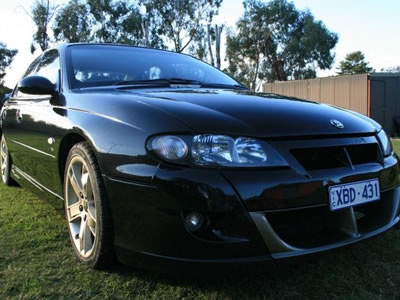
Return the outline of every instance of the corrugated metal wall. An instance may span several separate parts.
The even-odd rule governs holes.
[[[400,136],[400,73],[373,73],[370,75],[371,97],[371,117],[383,126],[386,131],[392,136]]]
[[[288,96],[311,100],[334,105],[353,110],[365,115],[369,115],[368,106],[368,74],[321,78],[306,80],[289,81],[285,82],[265,83],[263,86],[263,92],[268,93],[273,93]]]

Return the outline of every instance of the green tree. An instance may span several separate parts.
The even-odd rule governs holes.
[[[50,38],[48,33],[49,25],[57,9],[57,6],[52,6],[49,0],[36,0],[33,6],[30,16],[35,24],[36,26],[36,31],[33,36],[33,40],[31,44],[31,52],[33,53],[36,49],[39,46],[42,51],[44,51],[49,48]]]
[[[202,60],[209,62],[213,66],[219,69],[221,68],[221,50],[220,46],[221,42],[221,35],[225,25],[217,25],[216,23],[214,27],[211,23],[206,24],[203,28],[194,39],[193,43],[189,46],[189,53],[193,55]]]
[[[204,47],[204,42],[200,43],[201,48],[191,45],[198,41],[200,41],[205,32],[205,24],[211,21],[218,11],[223,0],[140,0],[141,4],[146,8],[146,20],[148,31],[152,32],[165,39],[165,43],[172,42],[174,51],[178,52],[182,52],[188,47],[192,46],[191,51],[203,51]]]
[[[84,42],[93,41],[97,42],[120,43],[136,45],[146,45],[144,38],[143,19],[137,3],[132,4],[126,0],[113,1],[103,0],[86,0],[84,3],[79,0],[71,0],[63,8],[59,9],[52,27],[56,41],[79,42]],[[148,46],[156,46],[159,44],[150,42]]]
[[[365,55],[360,51],[356,51],[354,52],[348,53],[343,61],[341,61],[339,67],[337,68],[338,70],[337,74],[340,75],[347,75],[364,73],[368,73],[374,70],[373,69],[373,68],[369,66],[369,62],[365,62]]]
[[[118,2],[106,0],[87,0],[87,1],[91,15],[94,19],[94,27],[97,28],[94,33],[94,40],[98,42],[114,42],[118,39],[120,30],[119,30],[121,18],[129,12],[127,7],[127,3],[123,1],[118,1]]]
[[[316,77],[316,68],[329,69],[333,63],[334,57],[332,51],[338,40],[337,34],[329,31],[321,21],[316,21],[309,10],[301,11],[296,9],[293,3],[286,0],[273,0],[267,3],[257,0],[245,0],[244,5],[244,14],[237,23],[237,32],[228,34],[227,39],[227,58],[229,65],[226,71],[253,89],[256,89],[257,83],[261,80],[272,81],[276,80],[285,81],[289,79],[301,79]]]
[[[125,44],[138,45],[143,46],[147,45],[147,41],[145,39],[143,24],[144,20],[139,10],[139,8],[132,5],[128,8],[128,12],[121,23],[121,28],[120,26],[121,33],[117,41],[117,42]],[[152,45],[150,41],[148,46]]]
[[[97,42],[108,42],[123,43],[135,45],[145,45],[143,23],[144,21],[140,12],[138,3],[134,2],[132,5],[129,1],[123,0],[116,1],[100,0],[87,0],[89,9],[93,22],[93,27],[94,31],[91,39]],[[151,42],[150,45],[154,45]]]
[[[162,39],[159,35],[155,27],[150,25],[150,20],[146,16],[146,14],[141,14],[139,5],[133,4],[128,7],[129,12],[123,19],[121,23],[121,34],[118,40],[119,43],[157,48],[165,49],[166,47]]]
[[[77,42],[86,42],[90,41],[91,27],[91,23],[89,17],[89,11],[85,3],[82,3],[78,0],[70,0],[63,8],[59,9],[55,17],[53,26],[52,27],[56,41]]]
[[[3,81],[4,77],[6,74],[5,69],[10,65],[13,60],[14,56],[17,54],[18,50],[14,49],[8,49],[5,43],[0,42],[0,86],[3,86]]]

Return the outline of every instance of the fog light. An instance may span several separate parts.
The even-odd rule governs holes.
[[[201,213],[197,212],[192,212],[185,216],[185,226],[187,230],[193,232],[199,230],[202,226],[204,222],[204,217]]]
[[[164,159],[174,161],[182,159],[187,155],[188,151],[188,147],[184,141],[180,138],[175,136],[159,136],[154,138],[151,145],[152,149],[157,153],[157,155]]]

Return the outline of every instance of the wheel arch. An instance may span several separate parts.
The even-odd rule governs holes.
[[[88,171],[90,168],[94,177],[92,178],[98,192],[97,197],[92,197],[92,201],[97,198],[96,206],[96,210],[101,209],[98,215],[95,211],[95,224],[101,228],[96,231],[95,239],[99,242],[93,242],[90,249],[94,249],[93,253],[83,257],[79,254],[81,250],[79,250],[74,242],[75,241],[77,232],[73,233],[70,226],[69,231],[70,237],[75,253],[80,261],[89,265],[90,267],[100,269],[111,265],[115,259],[113,247],[114,243],[114,238],[112,218],[112,214],[108,202],[108,198],[102,178],[101,171],[97,163],[96,150],[88,137],[82,133],[70,132],[61,139],[59,150],[59,171],[63,181],[65,172],[66,164],[71,162],[74,156],[70,156],[71,150],[82,154],[83,151],[84,156],[79,155],[82,162],[85,162]],[[68,218],[68,203],[71,204],[64,193],[64,205],[67,221],[71,222]],[[82,189],[81,199],[86,199],[83,193],[83,182]],[[86,216],[81,215],[81,220],[86,221]],[[63,190],[69,190],[66,185]],[[86,207],[87,214],[89,212]],[[80,236],[80,229],[78,231]],[[83,203],[80,204],[84,207]],[[81,208],[78,210],[83,211]]]
[[[91,144],[87,138],[82,134],[76,132],[73,132],[69,133],[63,137],[60,143],[58,155],[58,168],[61,184],[63,187],[64,181],[64,177],[65,167],[68,156],[69,153],[72,147],[78,143],[83,142],[89,142],[90,146]]]

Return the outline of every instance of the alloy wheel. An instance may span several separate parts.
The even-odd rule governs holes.
[[[1,175],[3,183],[5,183],[7,182],[8,172],[9,164],[8,166],[9,161],[8,154],[8,150],[6,142],[4,136],[2,136],[0,146],[0,155]]]
[[[96,208],[93,190],[93,179],[92,179],[87,165],[83,158],[77,155],[78,156],[73,157],[68,166],[66,182],[66,206],[67,220],[74,245],[82,257],[86,258],[91,255],[95,245],[96,237]]]

